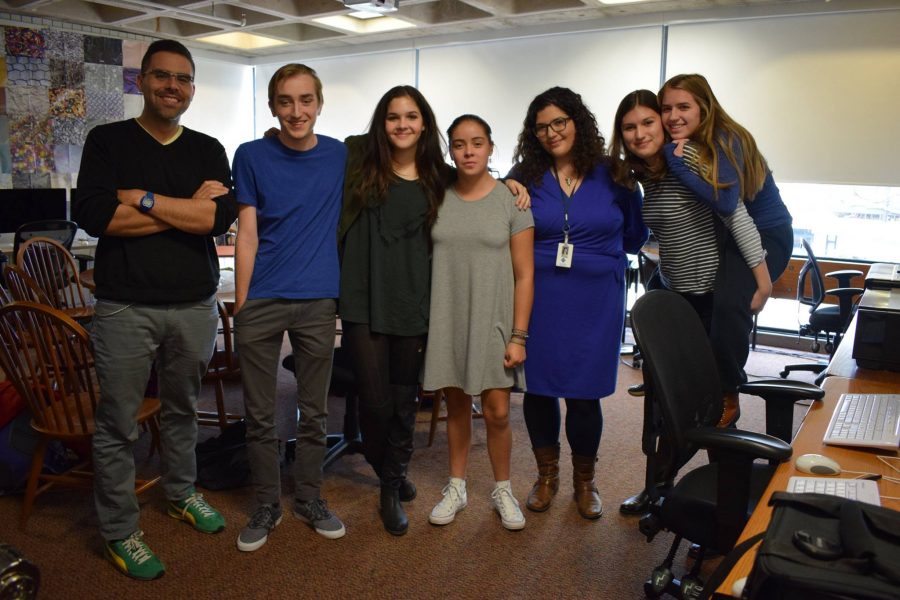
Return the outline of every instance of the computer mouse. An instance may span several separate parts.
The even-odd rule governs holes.
[[[818,454],[805,454],[796,458],[795,463],[795,467],[801,472],[818,475],[835,475],[841,473],[841,468],[839,464],[831,458]]]

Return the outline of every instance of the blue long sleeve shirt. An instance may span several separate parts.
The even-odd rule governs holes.
[[[744,165],[735,166],[726,156],[721,146],[716,147],[718,155],[718,170],[716,179],[720,186],[717,194],[715,188],[690,168],[684,157],[674,156],[675,143],[665,144],[664,152],[669,170],[680,182],[693,192],[698,199],[708,205],[714,210],[726,216],[734,212],[740,199],[740,188],[738,184],[738,169]],[[792,223],[792,218],[780,195],[771,171],[767,171],[763,187],[753,198],[745,203],[745,207],[759,230],[767,229]],[[739,146],[735,145],[734,152],[739,162],[742,161],[742,153]]]

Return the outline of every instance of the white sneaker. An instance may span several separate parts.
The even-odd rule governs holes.
[[[460,486],[451,481],[443,488],[442,492],[443,498],[433,509],[429,517],[430,523],[437,525],[445,525],[451,523],[454,519],[457,513],[462,510],[467,506],[467,494],[464,480]]]
[[[500,514],[502,525],[509,530],[520,530],[524,528],[525,524],[525,518],[520,508],[519,502],[515,499],[510,488],[503,486],[498,486],[492,491],[491,496],[494,508]]]

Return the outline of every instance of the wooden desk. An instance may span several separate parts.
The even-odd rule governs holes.
[[[795,470],[793,459],[805,453],[823,454],[837,461],[844,470],[868,472],[897,477],[900,475],[876,458],[877,454],[897,456],[895,452],[823,445],[822,438],[841,394],[851,392],[880,393],[898,393],[900,389],[900,374],[894,373],[892,381],[873,381],[832,376],[827,378],[824,383],[826,394],[822,401],[813,403],[804,420],[792,444],[793,455],[791,460],[780,465],[764,493],[740,537],[738,543],[766,529],[771,518],[772,510],[768,503],[773,492],[786,490],[790,476],[802,476],[807,475]],[[738,579],[749,574],[756,556],[756,546],[739,560],[717,592],[730,596],[733,583]],[[878,482],[880,494],[890,496],[900,496],[900,485],[882,480]],[[882,499],[882,506],[900,511],[900,501]]]

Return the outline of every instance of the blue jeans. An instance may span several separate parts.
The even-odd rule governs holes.
[[[215,296],[198,302],[158,305],[144,305],[97,300],[91,333],[100,392],[100,401],[95,417],[95,433],[93,437],[93,458],[95,474],[95,501],[102,536],[107,540],[123,539],[138,529],[139,507],[134,488],[135,470],[133,447],[139,435],[136,417],[143,400],[154,359],[159,380],[161,452],[163,476],[162,485],[167,498],[174,501],[186,498],[193,488],[196,478],[195,448],[197,433],[196,405],[202,379],[213,351],[218,319]]]

